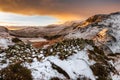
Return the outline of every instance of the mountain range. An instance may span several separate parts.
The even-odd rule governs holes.
[[[8,74],[12,73],[16,73],[13,71],[13,69],[16,65],[21,68],[24,67],[28,69],[28,73],[30,69],[31,74],[27,76],[31,76],[31,80],[49,80],[47,79],[56,80],[108,80],[120,80],[120,12],[115,12],[117,13],[105,14],[98,14],[91,17],[84,21],[74,21],[59,25],[52,25],[44,27],[29,27],[18,30],[9,30],[6,28],[2,26],[0,26],[0,45],[1,49],[0,54],[0,67],[0,71],[2,74],[0,77],[1,79],[12,80],[11,78],[15,77],[15,75],[11,76]],[[21,76],[23,80],[27,80],[28,78],[16,72],[18,76],[21,80],[20,76]],[[10,73],[6,73],[10,68]],[[35,48],[36,46],[37,44],[37,48]],[[19,66],[18,62],[20,62]],[[6,75],[6,77],[3,76]]]

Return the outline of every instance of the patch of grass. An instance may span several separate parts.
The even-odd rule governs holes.
[[[20,63],[16,63],[16,64],[11,65],[6,68],[2,69],[0,72],[0,77],[1,75],[0,80],[32,80],[31,71],[25,67],[21,66]]]
[[[94,74],[94,75],[98,77],[97,80],[111,80],[110,71],[108,67],[109,66],[102,65],[99,63],[97,63],[93,65],[92,64],[91,68]]]

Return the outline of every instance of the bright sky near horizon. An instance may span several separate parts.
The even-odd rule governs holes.
[[[66,21],[78,20],[82,20],[87,18],[93,15],[98,14],[110,13],[120,11],[120,0],[0,0],[0,25],[11,26],[44,26],[52,24],[57,24],[62,23]]]
[[[50,16],[40,16],[38,15],[30,16],[19,14],[17,14],[13,13],[15,14],[12,13],[0,12],[0,25],[7,26],[41,26],[39,25],[44,26],[45,26],[52,23],[57,23],[61,21],[56,18],[54,18]]]

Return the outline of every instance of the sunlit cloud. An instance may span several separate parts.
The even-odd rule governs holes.
[[[2,12],[6,12],[15,13],[12,19],[14,18],[18,24],[17,20],[18,20],[21,16],[21,18],[19,21],[21,25],[22,24],[26,25],[26,23],[31,25],[31,24],[32,21],[33,22],[32,25],[38,24],[38,21],[40,25],[46,24],[47,25],[53,23],[63,22],[67,21],[76,20],[83,20],[95,14],[99,14],[115,12],[120,10],[120,5],[119,7],[120,1],[118,0],[0,0],[0,11]],[[4,20],[5,19],[0,19],[0,20]],[[27,20],[27,19],[29,19],[28,23]],[[18,17],[17,15],[19,15],[19,18]],[[30,20],[33,20],[31,21],[30,23]],[[25,22],[25,23],[23,22],[24,20]],[[0,18],[2,17],[1,15]],[[21,23],[20,20],[22,21]],[[43,22],[42,20],[43,18]]]

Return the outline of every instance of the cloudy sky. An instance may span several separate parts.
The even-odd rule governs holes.
[[[27,26],[32,25],[30,26],[37,25],[42,25],[57,24],[62,23],[66,21],[77,20],[83,20],[95,14],[99,14],[115,12],[120,11],[120,0],[0,0],[0,25],[25,25]]]

